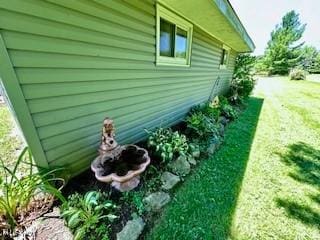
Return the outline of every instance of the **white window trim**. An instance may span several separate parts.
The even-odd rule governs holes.
[[[192,38],[193,29],[193,25],[189,22],[184,19],[161,5],[158,3],[156,7],[157,8],[156,25],[156,65],[160,65],[181,66],[190,67]],[[160,18],[162,18],[166,20],[187,32],[187,46],[186,57],[185,59],[174,57],[170,57],[160,56]]]
[[[231,48],[226,45],[223,45],[222,48],[223,49],[227,52],[226,57],[227,57],[226,64],[220,64],[219,68],[222,69],[227,69],[227,66],[229,62],[230,54],[230,50]]]

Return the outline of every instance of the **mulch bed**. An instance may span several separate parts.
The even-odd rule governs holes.
[[[111,187],[110,183],[106,183],[100,182],[95,178],[94,174],[91,170],[87,170],[73,179],[71,179],[63,190],[64,196],[68,196],[74,193],[78,193],[83,194],[91,190],[99,190],[103,192],[109,193],[110,198],[115,204],[121,208],[116,212],[119,218],[113,222],[112,227],[111,225],[110,239],[116,239],[116,234],[121,231],[127,222],[131,219],[131,215],[133,212],[132,206],[130,206],[122,202],[121,205],[121,199],[122,193],[115,189]],[[136,190],[140,190],[142,183],[142,179],[140,183]]]

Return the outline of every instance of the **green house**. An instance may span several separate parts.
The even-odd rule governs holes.
[[[72,175],[78,174],[89,166],[97,151],[103,119],[108,116],[114,119],[117,129],[117,140],[122,144],[136,142],[146,137],[144,129],[151,129],[158,126],[168,126],[181,121],[191,107],[227,90],[232,76],[236,54],[243,52],[252,52],[254,45],[230,4],[227,0],[51,0],[2,0],[0,6],[0,76],[17,119],[38,165],[44,167],[65,166]]]

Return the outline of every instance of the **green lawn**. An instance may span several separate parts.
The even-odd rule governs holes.
[[[21,142],[18,137],[13,135],[12,132],[14,125],[14,123],[10,112],[8,108],[5,104],[0,104],[0,157],[4,162],[8,164],[8,166],[12,166],[15,162],[17,158],[16,154],[17,150],[21,147]]]
[[[304,81],[290,81],[285,78],[265,78],[259,80],[255,93],[248,103],[248,107],[238,120],[228,127],[224,145],[211,159],[203,160],[195,170],[176,191],[174,200],[166,207],[153,228],[147,235],[147,239],[235,239],[240,240],[259,239],[320,239],[320,99],[320,83]]]

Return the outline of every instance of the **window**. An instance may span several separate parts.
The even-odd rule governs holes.
[[[193,29],[191,24],[182,18],[176,15],[162,6],[157,5],[157,50],[156,61],[157,65],[169,65],[190,66],[191,49],[192,31]]]
[[[220,69],[226,69],[227,65],[228,65],[229,57],[230,48],[224,45],[223,45],[221,57],[220,62]]]

